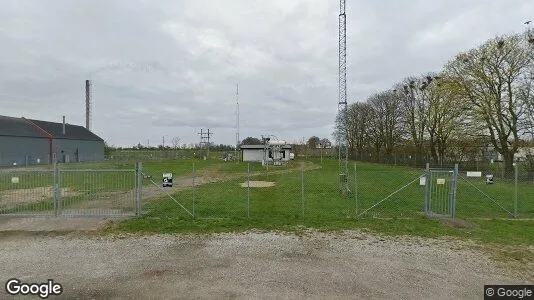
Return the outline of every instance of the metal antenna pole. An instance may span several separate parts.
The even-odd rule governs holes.
[[[210,130],[208,127],[207,138],[207,158],[209,159],[210,143],[210,135],[214,133],[211,132],[210,134]]]
[[[200,145],[199,143],[200,150],[202,150],[202,146],[204,142],[204,133],[202,128],[200,132],[201,133],[197,133],[200,135]],[[202,153],[202,151],[199,152]]]
[[[235,157],[236,161],[238,161],[237,157],[238,149],[240,143],[239,130],[239,86],[240,85],[236,84],[236,140]]]
[[[340,0],[339,29],[339,38],[338,42],[339,50],[338,57],[339,61],[338,96],[338,113],[341,117],[341,130],[339,140],[339,171],[341,178],[343,181],[341,186],[343,194],[348,193],[348,134],[347,111],[347,98],[346,75],[346,23],[345,0]]]

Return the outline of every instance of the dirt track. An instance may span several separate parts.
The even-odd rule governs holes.
[[[228,234],[205,236],[129,236],[120,238],[104,237],[67,237],[11,236],[0,238],[2,245],[0,252],[1,278],[2,283],[10,277],[18,277],[26,282],[45,281],[50,277],[63,285],[65,292],[59,299],[103,299],[254,298],[298,298],[395,299],[482,299],[483,284],[520,284],[533,283],[533,278],[526,280],[500,269],[483,253],[459,249],[462,245],[454,242],[408,238],[383,238],[358,232],[330,233],[309,232],[302,236],[290,234],[262,233]],[[4,289],[0,295],[3,300],[6,296]]]
[[[173,178],[173,184],[172,188],[161,188],[159,182],[143,187],[143,199],[148,201],[153,200],[166,195],[168,193],[173,193],[184,190],[193,188],[193,179],[190,174],[189,176],[182,176]],[[194,183],[197,186],[212,183],[222,182],[245,177],[247,173],[223,173],[215,168],[208,168],[199,171]],[[302,168],[306,171],[322,168],[320,166],[312,163],[304,162],[299,162],[294,168],[278,170],[275,168],[268,171],[260,172],[252,172],[250,177],[254,177],[266,174],[272,175],[298,171]]]

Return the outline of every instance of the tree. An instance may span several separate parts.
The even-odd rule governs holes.
[[[257,138],[252,137],[248,137],[244,139],[243,139],[241,143],[243,145],[260,145],[263,143]]]
[[[446,77],[429,74],[427,78],[429,83],[424,95],[427,99],[427,113],[426,128],[428,135],[428,145],[430,154],[434,162],[440,165],[445,164],[446,153],[449,149],[452,138],[461,139],[470,136],[479,136],[479,131],[476,126],[476,122],[472,122],[465,113],[469,108],[469,105],[461,99],[455,96],[453,81]]]
[[[458,97],[470,102],[471,120],[482,122],[493,146],[504,157],[505,169],[508,173],[513,171],[513,158],[518,149],[521,135],[524,131],[525,106],[524,99],[521,95],[521,90],[524,86],[524,76],[531,66],[528,49],[521,44],[522,39],[518,34],[506,37],[498,37],[488,41],[479,47],[458,55],[446,65],[446,72],[455,82],[458,88],[453,89]]]
[[[522,100],[526,105],[527,113],[527,117],[525,121],[527,129],[527,134],[528,132],[533,140],[534,138],[534,34],[531,30],[527,30],[524,35],[526,43],[524,43],[527,49],[527,53],[529,53],[530,66],[529,69],[524,76],[522,86],[519,92]]]
[[[388,90],[376,94],[370,97],[368,101],[371,106],[373,111],[371,123],[372,123],[372,131],[374,139],[375,151],[379,158],[381,148],[383,147],[388,160],[393,157],[393,152],[401,135],[401,120],[402,116],[401,101],[400,97],[394,91]]]
[[[425,135],[427,128],[427,106],[425,100],[426,77],[421,80],[412,76],[404,79],[402,83],[395,85],[395,91],[402,93],[404,95],[400,98],[403,110],[402,115],[402,120],[409,138],[414,146],[415,150],[416,161],[422,161],[424,156]]]
[[[330,148],[332,145],[331,141],[329,139],[325,138],[322,139],[321,138],[319,143],[321,146],[321,148]]]
[[[117,148],[110,145],[108,141],[105,141],[104,144],[104,153],[105,157],[109,157]]]
[[[309,138],[306,144],[307,144],[309,148],[313,149],[318,147],[320,144],[320,138],[316,136],[313,136]]]
[[[347,115],[348,120],[349,142],[349,149],[358,159],[362,159],[363,153],[370,143],[370,129],[372,125],[371,123],[373,112],[372,108],[367,102],[357,102],[349,105]]]

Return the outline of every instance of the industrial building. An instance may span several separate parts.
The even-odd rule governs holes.
[[[90,131],[88,128],[81,126],[66,124],[64,117],[62,123],[57,123],[23,118],[19,118],[4,116],[0,116],[0,166],[13,166],[43,164],[49,164],[53,162],[67,163],[72,162],[78,162],[99,161],[104,160],[104,140]]]
[[[291,151],[291,145],[279,145],[279,147],[275,148],[264,145],[241,145],[240,147],[242,154],[242,160],[244,161],[253,162],[272,163],[288,161],[293,158]]]

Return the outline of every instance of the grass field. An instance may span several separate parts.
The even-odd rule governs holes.
[[[132,211],[136,205],[132,202],[135,197],[133,193],[136,184],[135,163],[131,162],[126,163],[122,162],[107,161],[95,163],[85,163],[59,164],[59,186],[61,190],[62,208],[77,207],[83,202],[109,198],[111,193],[122,193],[122,203],[114,206],[125,206]],[[5,170],[0,170],[0,213],[27,213],[48,211],[52,215],[54,207],[54,194],[53,189],[55,181],[53,167],[47,165],[27,168],[21,167]],[[143,173],[152,176],[154,181],[160,184],[162,173],[170,172],[177,177],[192,173],[193,166],[200,171],[218,165],[216,160],[172,160],[170,161],[149,161],[143,165]],[[150,180],[145,179],[142,183],[146,186],[152,185]],[[126,199],[124,193],[130,193]]]
[[[362,228],[389,234],[408,234],[428,237],[439,236],[453,236],[506,244],[534,244],[534,220],[519,220],[511,218],[507,211],[514,211],[514,182],[497,181],[494,185],[486,185],[482,179],[459,179],[455,220],[429,219],[423,215],[424,187],[419,185],[419,177],[423,175],[423,170],[374,164],[356,163],[356,179],[354,175],[354,165],[351,164],[349,181],[352,192],[346,197],[339,193],[339,178],[337,160],[325,160],[321,164],[317,161],[313,162],[320,169],[308,170],[302,173],[298,170],[279,172],[272,166],[268,172],[260,165],[251,164],[252,180],[274,182],[274,187],[246,189],[240,185],[246,181],[246,164],[227,163],[218,167],[218,171],[239,175],[230,180],[203,185],[177,192],[173,195],[184,207],[195,215],[195,219],[168,197],[145,203],[146,216],[114,224],[109,230],[133,232],[210,232],[255,229],[267,229],[296,230],[307,227],[331,230]],[[518,195],[521,217],[530,218],[534,216],[534,185],[524,183],[519,186]],[[387,200],[371,209],[371,207],[388,196]],[[406,187],[392,195],[401,187]]]
[[[150,175],[157,185],[161,184],[162,174],[170,171],[178,181],[192,177],[193,164],[199,180],[204,177],[217,178],[214,182],[192,187],[186,186],[172,194],[189,212],[194,212],[194,220],[186,211],[167,196],[144,201],[145,216],[114,224],[108,230],[134,232],[206,232],[255,229],[272,229],[293,230],[308,227],[330,230],[362,228],[389,234],[407,234],[423,236],[455,236],[507,244],[534,244],[534,221],[523,219],[534,218],[534,184],[522,182],[517,185],[517,205],[515,185],[513,181],[498,180],[492,185],[486,185],[482,178],[465,179],[462,172],[458,182],[455,221],[426,218],[423,213],[424,187],[418,184],[424,170],[405,167],[366,163],[349,164],[349,179],[350,193],[346,196],[339,194],[339,179],[337,159],[314,160],[303,165],[298,160],[284,167],[271,166],[267,169],[259,164],[250,164],[250,180],[273,182],[274,187],[252,188],[241,187],[247,180],[247,164],[217,160],[184,159],[147,161],[143,163],[144,175]],[[63,176],[61,187],[67,189],[63,197],[64,204],[74,206],[89,199],[91,195],[134,188],[135,174],[131,172],[106,172],[102,170],[134,170],[134,163],[109,161],[100,163],[60,165]],[[53,186],[53,172],[46,170],[28,172],[21,169],[5,172],[0,175],[0,198],[17,191],[31,191],[30,195],[39,195]],[[21,203],[13,209],[33,211],[49,210],[54,206],[50,195],[36,204]],[[444,204],[448,197],[448,191],[438,188],[432,192],[434,204]],[[522,220],[513,219],[510,214],[516,207]],[[100,170],[92,175],[77,170],[81,169]],[[11,182],[12,176],[18,176],[20,181],[17,185]],[[148,187],[154,184],[145,178],[144,186]],[[68,195],[69,191],[82,193],[80,195]]]

